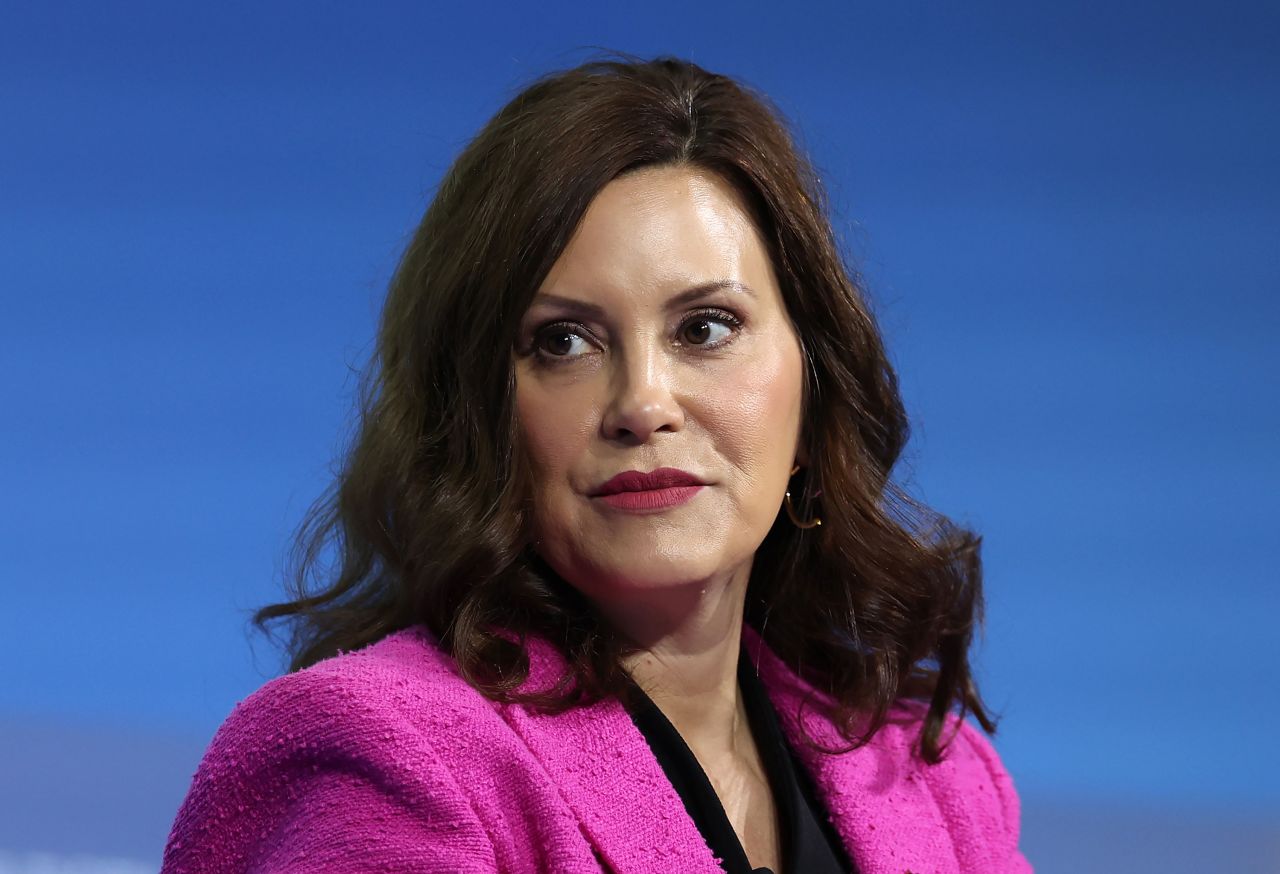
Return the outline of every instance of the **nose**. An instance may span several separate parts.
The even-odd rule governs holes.
[[[613,359],[613,371],[610,375],[610,396],[602,418],[602,432],[606,439],[644,444],[655,432],[683,430],[685,414],[674,393],[672,383],[674,372],[666,354],[661,350],[652,348],[653,344],[636,344]]]

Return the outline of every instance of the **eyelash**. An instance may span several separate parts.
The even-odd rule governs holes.
[[[581,327],[578,323],[563,321],[554,321],[539,327],[534,333],[531,346],[527,353],[532,356],[537,363],[547,366],[558,366],[570,363],[582,356],[558,356],[549,354],[540,346],[540,341],[553,329],[583,337],[579,331]],[[733,341],[743,325],[742,321],[735,315],[725,310],[712,308],[692,312],[684,319],[677,330],[677,334],[681,333],[689,324],[700,320],[721,322],[732,328],[732,334],[716,343],[700,344],[690,344],[695,348],[710,349],[722,347]]]

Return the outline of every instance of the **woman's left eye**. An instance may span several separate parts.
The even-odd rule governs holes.
[[[729,313],[717,311],[695,315],[684,322],[679,329],[680,339],[692,345],[717,345],[735,332],[740,326],[740,321]]]

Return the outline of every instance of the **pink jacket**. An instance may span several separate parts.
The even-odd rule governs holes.
[[[237,705],[211,742],[177,817],[164,853],[163,872],[585,872],[715,874],[721,868],[638,729],[615,698],[555,716],[533,715],[520,705],[496,705],[471,688],[425,629],[416,627],[272,681]],[[860,874],[1010,874],[1032,870],[1018,849],[1019,802],[1010,777],[980,731],[963,721],[943,763],[929,767],[911,752],[922,709],[904,704],[868,747],[829,757],[799,744],[799,702],[811,690],[745,624],[742,642],[780,716],[780,723],[811,776]],[[530,683],[544,689],[564,661],[550,644],[532,641]],[[802,714],[815,738],[830,746],[840,741],[835,727],[809,707]]]

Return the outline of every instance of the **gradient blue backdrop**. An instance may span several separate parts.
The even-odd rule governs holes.
[[[282,668],[277,650],[247,638],[247,612],[277,597],[286,538],[330,476],[387,278],[442,173],[475,130],[531,76],[587,58],[592,46],[685,56],[765,90],[781,106],[828,182],[839,236],[866,276],[916,428],[900,476],[924,499],[985,534],[989,626],[977,659],[987,699],[1004,717],[996,742],[1024,797],[1025,850],[1041,871],[1280,871],[1280,783],[1276,665],[1280,282],[1280,15],[1275,4],[642,4],[556,3],[515,7],[312,3],[210,4],[7,4],[0,13],[0,391],[0,585],[0,871],[152,868],[203,746],[234,703]]]

